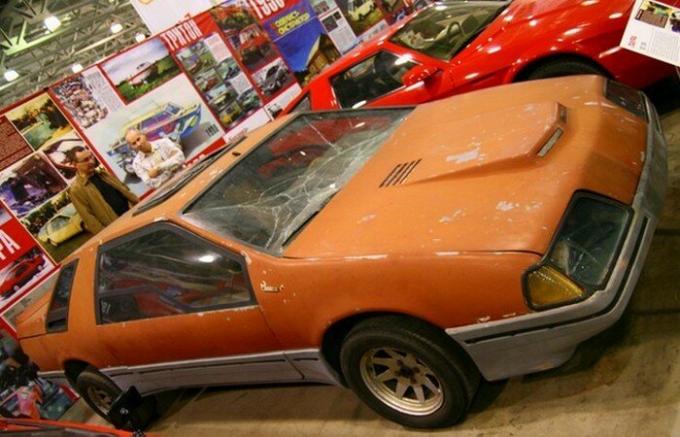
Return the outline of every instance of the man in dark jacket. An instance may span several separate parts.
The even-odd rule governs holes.
[[[71,201],[81,217],[87,230],[94,234],[98,232],[128,210],[130,206],[138,203],[139,199],[120,181],[106,172],[97,170],[97,163],[90,150],[84,149],[75,153],[75,164],[77,171],[76,180],[69,189]]]

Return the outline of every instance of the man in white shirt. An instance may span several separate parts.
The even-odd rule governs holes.
[[[137,175],[144,183],[153,188],[157,188],[170,178],[181,166],[185,162],[185,157],[181,147],[174,142],[167,138],[162,138],[152,141],[148,141],[146,135],[135,129],[130,129],[126,134],[125,138],[131,148],[137,152],[132,164],[133,169]]]

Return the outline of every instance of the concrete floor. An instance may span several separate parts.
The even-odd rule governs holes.
[[[642,276],[629,308],[620,323],[582,346],[566,365],[556,370],[493,384],[483,384],[468,419],[457,427],[431,433],[443,436],[572,436],[577,435],[618,436],[680,436],[680,88],[670,93],[665,89],[651,90],[652,96],[660,110],[669,145],[670,188],[665,211]],[[394,436],[421,435],[427,433],[410,431],[381,418],[366,407],[347,389],[325,386],[302,386],[185,390],[162,395],[163,415],[149,431],[166,436],[209,436],[220,435],[241,436]],[[100,419],[82,415],[86,407],[79,405],[68,416],[100,423]]]

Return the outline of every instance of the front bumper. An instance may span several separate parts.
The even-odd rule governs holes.
[[[486,379],[492,381],[553,368],[562,364],[570,358],[578,344],[611,326],[620,318],[630,299],[645,261],[662,208],[667,186],[667,149],[657,114],[652,104],[647,100],[649,119],[645,163],[632,205],[634,216],[623,247],[606,288],[595,293],[587,301],[546,311],[532,313],[510,319],[475,325],[448,329],[446,331],[470,356]]]

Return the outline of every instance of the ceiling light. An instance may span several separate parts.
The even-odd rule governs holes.
[[[83,70],[83,66],[79,63],[74,63],[71,67],[72,72],[74,73],[78,73]]]
[[[137,43],[139,43],[145,40],[147,36],[142,33],[136,33],[134,37],[134,38]]]
[[[12,69],[9,69],[4,72],[4,77],[6,80],[6,81],[10,82],[18,78],[20,76],[19,75],[16,71]]]
[[[110,31],[114,34],[118,33],[123,30],[123,26],[119,23],[115,22],[113,23],[112,23],[110,27]]]
[[[50,15],[44,19],[44,24],[47,29],[51,32],[53,32],[59,27],[60,27],[61,23],[60,21],[56,16]]]

